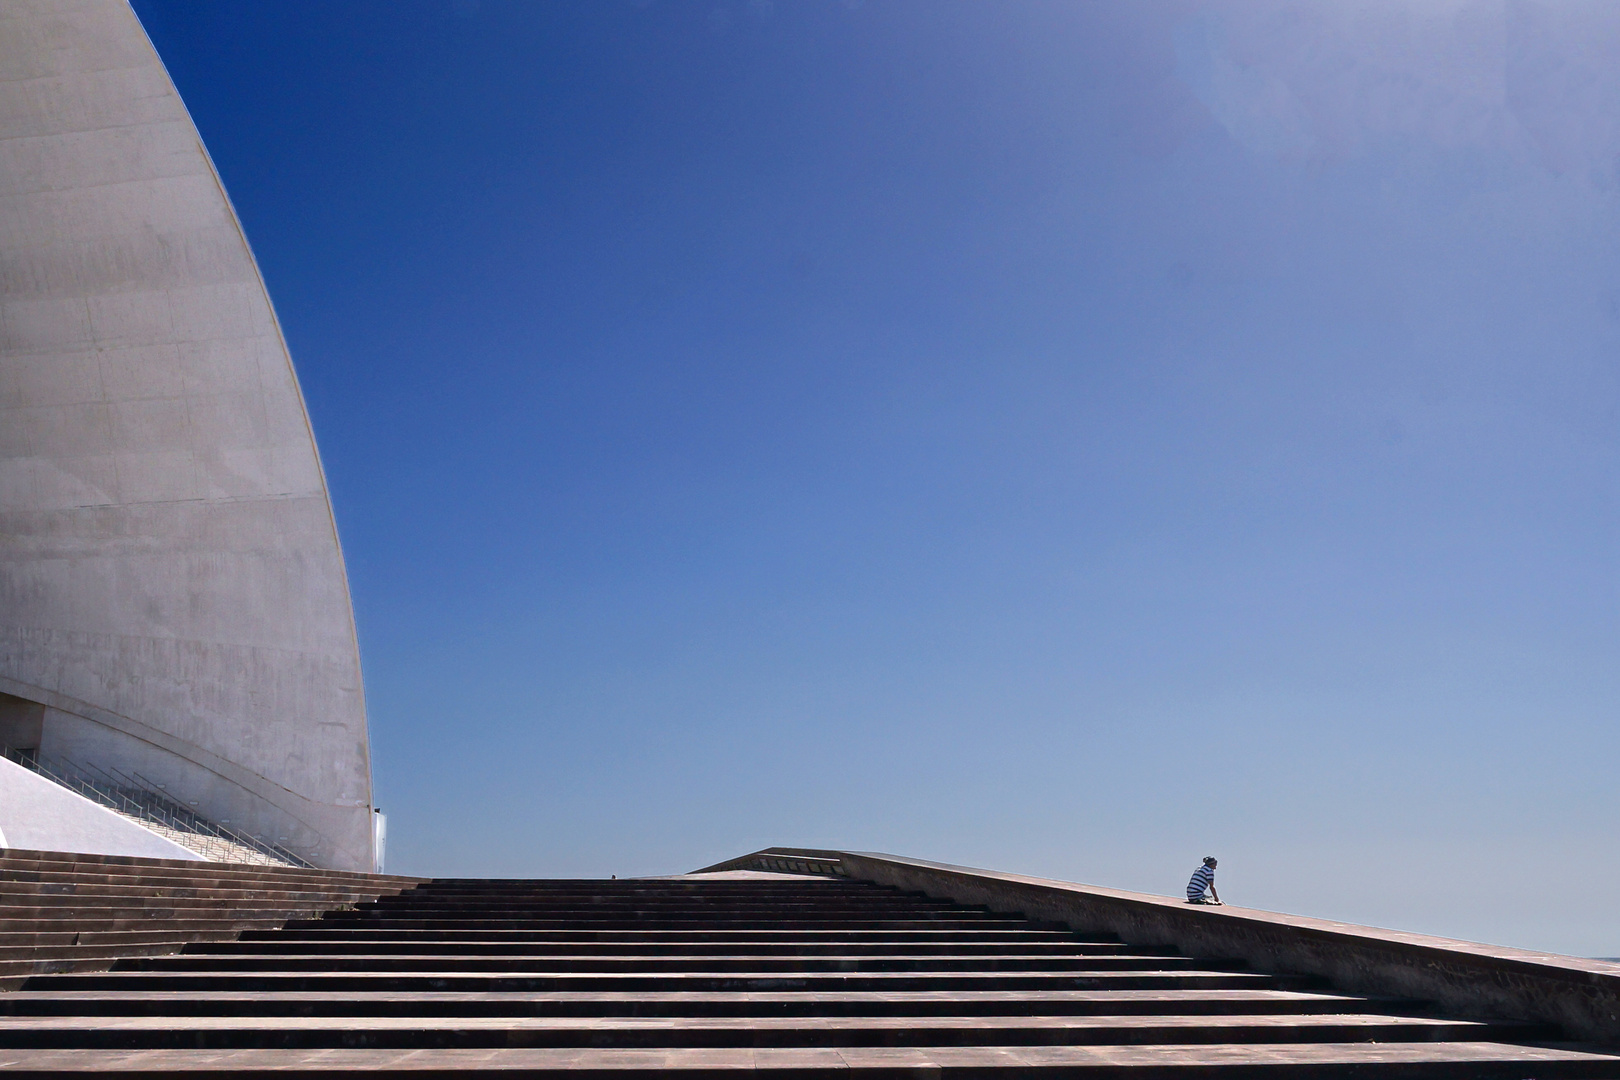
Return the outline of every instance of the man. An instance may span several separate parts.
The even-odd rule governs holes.
[[[1187,886],[1187,903],[1221,905],[1214,883],[1214,876],[1217,865],[1216,857],[1209,856],[1202,859],[1202,865],[1195,870]]]

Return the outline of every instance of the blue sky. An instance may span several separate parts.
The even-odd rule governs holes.
[[[1620,8],[1600,3],[978,3],[953,0],[353,3],[136,0],[241,214],[285,328],[320,442],[348,562],[366,668],[377,797],[390,816],[390,870],[421,874],[596,875],[677,872],[772,843],[856,847],[1163,893],[1175,893],[1204,853],[1220,855],[1222,895],[1247,905],[1587,955],[1620,955],[1616,836],[1620,333]]]

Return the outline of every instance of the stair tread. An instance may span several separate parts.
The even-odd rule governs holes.
[[[22,990],[0,997],[0,1009],[13,1009],[26,1002],[153,1002],[200,1001],[221,1003],[271,1001],[293,1004],[319,1002],[441,1002],[471,1004],[493,1000],[508,1003],[580,1002],[585,1003],[682,1001],[687,1002],[900,1002],[955,1003],[1006,1002],[1024,1005],[1073,1002],[1127,1004],[1135,1002],[1251,1002],[1303,1003],[1364,1008],[1377,999],[1354,995],[1262,988],[1165,989],[1080,990],[1076,989],[949,991],[936,990],[819,992],[815,991],[519,991],[496,994],[462,991],[253,991],[231,990]]]
[[[484,962],[504,962],[517,963],[532,960],[555,960],[583,964],[608,962],[660,964],[671,960],[710,962],[764,962],[813,960],[820,962],[917,961],[978,963],[1071,961],[1078,962],[1186,963],[1205,962],[1194,958],[1164,954],[1063,955],[1031,954],[1009,954],[979,955],[882,953],[878,954],[822,954],[811,957],[766,955],[743,953],[711,954],[691,957],[633,953],[593,954],[581,957],[534,955],[431,954],[372,952],[346,953],[188,953],[175,958],[181,961],[211,961],[256,962],[268,964],[302,961],[329,963],[346,959],[372,961],[408,960],[439,963]]]
[[[1175,1014],[1069,1016],[777,1017],[582,1017],[528,1016],[506,1017],[453,1016],[433,1017],[383,1016],[96,1016],[28,1017],[0,1016],[0,1041],[9,1033],[30,1030],[227,1030],[235,1028],[273,1030],[455,1030],[459,1029],[580,1031],[597,1030],[856,1030],[913,1028],[993,1031],[1019,1029],[1040,1030],[1235,1027],[1407,1027],[1444,1029],[1463,1033],[1505,1026],[1487,1021],[1356,1013],[1280,1013],[1206,1016]]]
[[[1279,977],[1266,973],[1189,970],[1026,972],[793,972],[774,971],[700,972],[497,972],[448,969],[429,973],[347,972],[237,972],[223,971],[189,972],[115,971],[93,976],[99,982],[119,981],[131,984],[156,981],[267,982],[409,982],[456,980],[474,984],[511,980],[535,982],[620,982],[635,980],[672,985],[693,984],[703,980],[748,981],[776,983],[833,984],[857,982],[965,982],[988,983],[1020,981],[1054,983],[1064,980],[1084,979],[1099,982],[1125,982],[1144,979],[1225,981],[1262,985],[1277,982]]]
[[[7,1051],[0,1055],[0,1069],[66,1072],[158,1073],[316,1069],[329,1072],[513,1072],[778,1069],[821,1070],[1056,1069],[1110,1071],[1125,1067],[1164,1071],[1265,1066],[1302,1069],[1325,1066],[1366,1067],[1405,1064],[1432,1065],[1436,1077],[1461,1064],[1477,1070],[1487,1065],[1536,1066],[1538,1076],[1614,1076],[1620,1057],[1580,1049],[1485,1042],[1426,1043],[1197,1044],[1187,1045],[888,1048],[553,1049],[549,1048],[482,1049],[160,1050],[128,1051],[46,1050]]]

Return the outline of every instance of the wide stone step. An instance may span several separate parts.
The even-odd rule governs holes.
[[[0,867],[0,878],[9,884],[23,886],[52,885],[80,888],[144,889],[155,888],[290,891],[302,890],[351,892],[379,897],[413,887],[413,879],[394,881],[384,878],[366,880],[329,879],[316,874],[296,879],[267,878],[248,872],[225,874],[216,873],[110,874],[103,873],[12,871]]]
[[[1487,1039],[1543,1039],[1556,1034],[1541,1026],[1363,1014],[1295,1014],[1270,1016],[912,1017],[881,1019],[865,1017],[781,1018],[448,1018],[367,1017],[362,1024],[346,1017],[141,1017],[0,1019],[0,1049],[347,1048],[639,1048],[1119,1045],[1221,1043],[1481,1041]]]
[[[544,907],[563,909],[614,908],[680,909],[708,911],[733,907],[828,910],[978,911],[984,909],[932,900],[912,900],[896,895],[817,897],[739,895],[731,897],[684,896],[680,897],[655,897],[611,894],[592,897],[569,897],[492,893],[476,895],[454,895],[429,887],[417,887],[402,892],[388,901],[393,904],[428,903],[451,907],[503,906]]]
[[[534,906],[453,908],[410,905],[381,906],[362,899],[344,921],[386,924],[412,921],[463,922],[472,923],[513,920],[564,925],[665,925],[673,927],[707,924],[719,926],[733,924],[882,926],[888,924],[984,926],[1010,925],[1024,921],[977,912],[928,911],[914,912],[901,909],[874,912],[812,908],[802,912],[785,912],[772,907],[663,910],[628,908],[606,908],[573,910]]]
[[[1025,941],[1082,942],[1105,940],[1057,930],[918,930],[906,931],[853,929],[817,930],[771,928],[746,930],[675,930],[640,927],[613,930],[543,929],[460,929],[441,927],[357,927],[336,925],[320,920],[292,920],[284,931],[244,931],[240,939],[246,942],[292,939],[345,942],[424,941],[470,942],[642,943],[653,942],[672,944],[713,942],[768,941],[785,944],[843,942],[887,944],[940,943],[1021,943]]]
[[[1420,1002],[1327,993],[1261,989],[1148,990],[831,992],[742,991],[598,992],[489,994],[437,991],[418,993],[358,992],[104,991],[19,992],[0,996],[0,1015],[33,1016],[173,1015],[404,1016],[659,1016],[963,1016],[1228,1015],[1344,1013],[1424,1013]]]
[[[288,972],[203,973],[119,971],[82,975],[42,976],[30,982],[29,989],[120,990],[247,990],[274,992],[322,990],[348,992],[424,992],[448,990],[500,993],[519,991],[691,990],[814,990],[831,991],[1137,989],[1177,988],[1194,989],[1268,988],[1309,989],[1320,984],[1312,978],[1238,972],[1172,971],[1025,973],[740,972],[721,974],[691,973],[637,973],[506,974],[447,970],[421,974]]]
[[[159,862],[126,865],[92,862],[35,860],[0,857],[0,875],[11,881],[54,880],[83,884],[164,883],[250,887],[260,883],[272,887],[297,887],[302,885],[351,888],[361,890],[394,890],[416,886],[426,880],[418,878],[239,864]]]
[[[371,904],[367,902],[348,915],[349,920],[429,920],[482,921],[508,918],[563,923],[642,923],[652,920],[661,923],[769,923],[792,926],[802,923],[848,923],[852,925],[894,923],[961,923],[967,925],[1020,925],[1026,920],[972,910],[912,910],[898,907],[880,912],[861,912],[836,908],[808,907],[802,912],[785,912],[779,907],[730,905],[699,910],[695,908],[594,907],[590,908],[555,908],[536,905],[479,904],[457,905],[417,904]]]
[[[0,933],[0,948],[39,947],[52,947],[78,944],[111,946],[169,943],[180,945],[196,942],[202,944],[237,944],[235,931],[222,931],[207,935],[185,934],[160,928],[135,931],[62,931],[23,933]]]
[[[284,922],[290,918],[307,917],[311,907],[304,905],[194,907],[190,906],[154,905],[147,907],[129,907],[41,908],[21,909],[0,919],[0,924],[9,932],[35,932],[52,929],[74,927],[80,931],[131,928],[129,924],[157,926],[229,921],[234,923],[276,921]]]
[[[449,916],[433,919],[412,918],[380,919],[355,912],[336,912],[318,920],[298,920],[289,924],[289,929],[303,929],[313,926],[436,930],[491,929],[543,930],[550,929],[626,931],[649,927],[648,922],[630,920],[562,919],[500,918],[458,918]],[[941,920],[806,920],[793,923],[796,929],[847,930],[921,930],[925,929],[968,930],[983,928],[1013,928],[1016,924],[1007,920]],[[658,921],[657,928],[720,931],[732,930],[759,931],[782,925],[778,922],[766,920],[694,920]]]
[[[136,943],[63,945],[0,948],[0,963],[24,960],[62,960],[94,957],[123,958],[164,956],[178,954],[184,943],[184,939]]]
[[[23,903],[13,896],[0,903],[0,927],[9,920],[45,917],[64,917],[77,912],[102,914],[159,910],[189,911],[202,913],[232,910],[274,910],[301,914],[354,904],[354,897],[336,894],[328,898],[300,899],[269,897],[238,900],[203,897],[176,897],[164,895],[134,896],[98,896],[84,897],[69,895],[33,897]]]
[[[1400,1080],[1504,1080],[1586,1078],[1614,1079],[1620,1058],[1587,1050],[1493,1042],[1375,1043],[1326,1043],[1064,1046],[628,1049],[559,1049],[541,1048],[409,1050],[351,1049],[144,1050],[14,1050],[0,1060],[8,1073],[22,1077],[43,1077],[68,1073],[94,1073],[101,1077],[147,1078],[177,1074],[267,1077],[302,1071],[334,1076],[449,1077],[497,1073],[532,1076],[591,1073],[604,1075],[651,1071],[709,1077],[751,1070],[802,1076],[817,1073],[890,1077],[925,1075],[1026,1075],[1167,1078],[1263,1076],[1267,1077]]]
[[[743,893],[764,895],[785,892],[819,893],[832,890],[872,893],[874,888],[869,884],[842,878],[827,878],[806,875],[787,880],[739,880],[675,878],[625,878],[608,881],[598,878],[437,878],[431,879],[431,886],[436,889],[485,893],[549,891],[564,891],[598,895],[654,891],[709,895]],[[898,895],[926,899],[921,893],[903,893],[897,890],[883,890],[882,895]]]
[[[932,899],[915,899],[892,894],[852,893],[834,896],[736,894],[732,896],[623,894],[619,893],[586,895],[537,893],[529,894],[500,892],[454,893],[425,885],[404,892],[396,902],[430,901],[447,905],[474,905],[497,904],[578,908],[625,906],[711,909],[732,906],[814,907],[826,909],[841,908],[868,910],[893,909],[915,910],[972,909]]]
[[[446,956],[294,954],[213,955],[188,953],[133,960],[120,965],[119,971],[178,972],[302,971],[473,972],[696,972],[983,972],[1201,970],[1240,970],[1242,965],[1215,965],[1189,957],[1136,955],[1058,957],[1009,954],[997,956],[835,956],[810,957],[741,955],[691,956],[596,955],[578,958],[521,956]]]
[[[856,926],[898,923],[922,925],[1004,926],[1024,922],[978,912],[912,912],[899,909],[883,912],[871,912],[813,909],[798,914],[768,907],[662,911],[631,908],[613,908],[570,910],[534,906],[449,908],[421,906],[380,906],[364,900],[358,902],[348,921],[389,923],[414,921],[469,922],[517,920],[566,924],[686,925],[743,923],[782,926],[833,924]]]
[[[320,894],[339,892],[366,896],[373,899],[389,896],[399,888],[410,887],[313,879],[305,881],[268,881],[247,877],[218,878],[212,876],[175,874],[158,877],[142,876],[66,874],[40,874],[16,875],[0,870],[0,880],[8,891],[122,891],[139,893],[160,889],[182,891],[260,892],[278,895],[301,892]]]
[[[18,933],[109,932],[134,931],[159,928],[166,932],[183,933],[228,931],[250,929],[272,929],[286,921],[286,912],[240,917],[205,918],[172,917],[172,912],[158,912],[127,918],[76,917],[41,919],[20,919],[3,924],[8,932]]]
[[[106,971],[131,953],[112,953],[101,951],[87,950],[78,956],[52,957],[40,956],[8,959],[0,962],[0,987],[10,991],[19,988],[31,978],[51,974]]]
[[[180,859],[154,859],[142,857],[42,851],[12,848],[0,852],[0,870],[31,866],[76,869],[101,868],[123,872],[228,872],[247,871],[272,876],[318,876],[332,879],[418,881],[430,880],[392,875],[378,875],[359,872],[281,866],[232,864]]]
[[[714,942],[540,942],[416,940],[334,941],[308,935],[261,935],[252,939],[201,943],[185,948],[186,955],[331,956],[366,955],[411,956],[542,956],[573,957],[634,955],[649,956],[725,956],[736,955],[802,957],[835,956],[1006,956],[1008,944],[948,942],[890,943],[812,941],[789,943],[761,940]],[[1019,954],[1043,956],[1088,956],[1145,955],[1142,951],[1121,943],[1020,941],[1014,946]]]
[[[353,903],[372,902],[378,894],[374,891],[302,886],[294,888],[211,888],[194,885],[80,884],[48,881],[22,882],[0,880],[0,904],[24,903],[40,898],[76,898],[87,901],[102,898],[140,898],[156,896],[205,899],[231,902],[267,899],[317,902],[340,896]]]
[[[476,896],[578,896],[595,900],[628,897],[659,896],[703,900],[731,897],[809,897],[833,901],[849,899],[878,902],[900,899],[922,903],[939,903],[940,899],[920,893],[908,893],[895,889],[874,889],[865,883],[814,882],[807,884],[792,882],[747,882],[662,885],[639,884],[629,879],[605,882],[609,887],[604,889],[600,880],[565,884],[560,887],[546,887],[544,883],[496,880],[463,884],[434,879],[422,883],[424,890],[449,895]]]

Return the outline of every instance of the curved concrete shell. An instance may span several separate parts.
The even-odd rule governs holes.
[[[250,250],[189,116],[126,0],[0,0],[0,742],[139,778],[200,813],[328,868],[372,869],[370,772],[361,676],[346,577],[319,460],[290,359]]]

